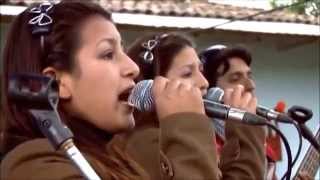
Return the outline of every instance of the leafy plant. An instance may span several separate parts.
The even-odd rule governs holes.
[[[292,5],[288,7],[288,9],[289,11],[300,14],[313,15],[311,16],[319,17],[320,15],[320,0],[290,0],[285,2],[282,0],[271,0],[270,3],[273,8],[282,7],[280,6],[288,5]]]

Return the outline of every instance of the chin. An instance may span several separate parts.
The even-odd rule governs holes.
[[[128,129],[133,129],[135,126],[135,121],[133,115],[130,116],[128,122],[129,120],[129,124]]]
[[[125,121],[124,123],[123,121],[123,125],[125,126],[123,126],[125,130],[129,130],[134,128],[135,126],[135,122],[133,116],[134,115],[129,115],[131,116],[127,116],[125,119],[124,117]]]
[[[126,121],[122,121],[119,125],[116,131],[117,132],[122,132],[130,130],[134,128],[135,126],[135,122],[133,116],[134,115],[130,115],[128,118],[128,116],[124,118],[122,118]]]

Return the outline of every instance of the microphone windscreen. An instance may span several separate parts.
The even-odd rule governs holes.
[[[205,97],[205,99],[206,99],[216,102],[220,103],[222,102],[223,94],[224,96],[224,92],[221,88],[215,87],[213,87],[209,89]]]
[[[152,90],[153,80],[145,80],[138,82],[134,88],[133,89],[129,97],[129,103],[132,103],[136,109],[143,112],[147,111],[147,112],[152,110],[154,105],[152,94]]]

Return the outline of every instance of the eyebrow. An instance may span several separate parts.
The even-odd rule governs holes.
[[[186,64],[181,67],[185,67],[192,68],[194,65],[194,63],[188,63],[190,64]]]
[[[105,38],[101,40],[97,43],[97,48],[101,43],[106,42],[114,46],[116,45],[117,40],[114,38]]]
[[[244,74],[240,71],[237,71],[230,73],[230,75],[240,75]],[[252,71],[250,70],[245,74],[252,74]]]
[[[203,68],[203,64],[201,62],[197,63],[192,62],[192,63],[187,64],[182,66],[182,68],[187,67],[187,68],[191,68],[192,69],[194,67]]]
[[[230,73],[230,75],[242,75],[242,72],[238,71],[237,71]]]

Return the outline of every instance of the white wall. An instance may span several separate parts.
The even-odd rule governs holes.
[[[271,107],[279,100],[283,100],[287,103],[287,107],[291,107],[293,105],[300,105],[312,109],[314,114],[312,119],[307,122],[308,127],[314,132],[319,128],[319,54],[319,43],[315,43],[311,44],[305,45],[283,52],[277,51],[271,46],[263,45],[255,50],[255,62],[253,65],[253,69],[255,74],[257,85],[257,93],[262,104],[268,105]],[[297,152],[298,142],[298,137],[295,129],[288,125],[284,125],[280,127],[288,139],[291,146],[293,156]],[[283,154],[284,160],[278,165],[278,175],[282,174],[287,167],[286,163],[287,157]],[[302,155],[304,155],[307,147],[310,144],[303,140],[303,148]],[[303,156],[300,156],[298,163],[301,161]],[[296,171],[297,167],[296,165],[292,172]]]

